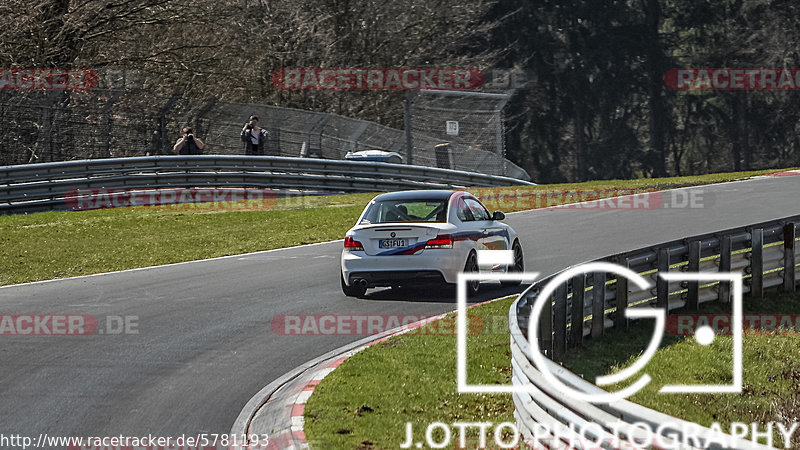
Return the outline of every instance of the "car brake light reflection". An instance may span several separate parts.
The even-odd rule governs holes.
[[[425,246],[426,249],[446,249],[453,248],[453,240],[451,235],[447,234],[443,235],[439,235],[434,239],[428,241]]]
[[[362,243],[350,237],[346,237],[344,241],[344,246],[345,250],[350,251],[364,251]]]

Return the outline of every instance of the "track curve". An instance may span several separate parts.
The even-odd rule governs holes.
[[[455,309],[451,291],[395,293],[389,290],[377,292],[364,299],[345,298],[339,290],[338,259],[341,243],[335,242],[183,264],[0,288],[0,310],[4,314],[90,314],[96,316],[138,316],[138,334],[49,337],[0,336],[0,422],[4,432],[32,436],[42,434],[71,436],[176,436],[201,433],[226,433],[249,397],[283,373],[315,357],[361,337],[355,336],[299,337],[278,336],[270,329],[270,320],[278,314],[437,314]],[[583,209],[555,209],[510,214],[506,220],[521,234],[527,269],[547,275],[575,263],[631,248],[800,213],[800,177],[766,177],[689,189],[702,193],[704,208],[694,209],[613,210]],[[519,291],[486,285],[479,300]]]

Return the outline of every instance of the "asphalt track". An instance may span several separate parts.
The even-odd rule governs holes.
[[[319,355],[360,338],[356,336],[294,337],[275,335],[269,323],[277,314],[435,314],[455,309],[452,290],[397,292],[389,290],[376,292],[366,299],[346,298],[340,293],[338,258],[342,242],[331,243],[148,269],[0,288],[0,312],[4,314],[90,314],[102,319],[106,316],[138,316],[137,334],[54,337],[0,336],[0,433],[37,436],[41,433],[69,436],[175,436],[203,433],[227,433],[244,404],[258,390],[287,371]],[[528,270],[547,274],[585,260],[682,237],[800,213],[800,177],[772,177],[690,189],[699,195],[698,208],[621,210],[577,209],[538,210],[509,215],[507,220],[521,235]],[[512,291],[486,284],[478,301]]]

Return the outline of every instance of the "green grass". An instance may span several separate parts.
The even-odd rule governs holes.
[[[661,412],[706,426],[716,422],[721,424],[723,430],[729,430],[731,422],[757,423],[762,427],[769,422],[781,422],[791,427],[800,414],[800,336],[796,332],[758,333],[747,331],[743,338],[743,394],[660,394],[657,389],[667,384],[730,384],[732,367],[732,337],[719,335],[710,346],[702,346],[692,338],[669,336],[662,341],[663,346],[644,369],[652,378],[651,383],[629,400]],[[601,339],[587,340],[581,350],[569,354],[564,365],[593,383],[597,376],[612,373],[633,363],[644,349],[652,331],[652,325],[646,321],[636,322],[626,331],[612,329]],[[745,297],[744,314],[800,314],[800,297],[786,294],[771,294],[761,303]],[[708,304],[699,312],[730,314],[730,305]],[[626,384],[608,386],[608,390],[617,391]],[[776,432],[774,444],[783,444]],[[793,448],[798,448],[800,440],[791,443]],[[676,310],[672,314],[692,312]]]
[[[0,285],[74,276],[265,250],[342,238],[373,194],[355,194],[339,196],[305,197],[279,200],[270,210],[211,210],[205,207],[163,208],[124,208],[87,211],[53,212],[0,217]],[[478,189],[470,190],[487,199],[487,206],[492,209],[501,209],[508,212],[548,205],[531,203],[530,198],[555,190],[604,190],[598,196],[620,195],[619,189],[663,189],[741,179],[772,171],[757,171],[674,178],[604,181],[546,186]]]
[[[258,251],[337,239],[353,224],[366,203],[374,194],[279,199],[274,207],[264,211],[212,210],[205,208],[125,208],[75,212],[54,212],[0,217],[0,285],[81,275]],[[511,397],[504,395],[458,395],[455,384],[455,340],[453,336],[415,334],[393,339],[351,358],[320,385],[307,408],[307,431],[311,439],[325,444],[317,448],[365,447],[396,447],[404,436],[406,420],[419,426],[438,420],[489,420],[496,423],[512,419]],[[625,190],[656,190],[737,180],[777,170],[658,179],[620,180],[528,187],[472,189],[473,193],[486,199],[487,207],[508,212],[551,205],[552,199],[544,204],[531,203],[531,199],[558,190],[597,190],[600,197],[628,194]],[[507,321],[509,299],[471,310],[491,322],[493,331],[469,338],[469,374],[471,383],[508,383],[510,378]]]
[[[405,422],[412,422],[415,440],[422,441],[424,428],[432,422],[493,422],[513,421],[513,405],[509,395],[457,394],[455,368],[455,337],[424,333],[396,337],[361,352],[347,360],[318,386],[307,405],[305,430],[312,448],[351,448],[370,449],[397,448],[405,439]],[[746,332],[743,346],[744,394],[659,394],[657,389],[666,384],[729,384],[732,367],[732,338],[719,335],[709,347],[700,346],[691,338],[664,335],[662,347],[645,369],[654,381],[630,400],[653,409],[706,426],[716,422],[726,431],[732,422],[758,423],[781,422],[791,427],[800,413],[798,386],[800,379],[800,335],[785,333],[758,334]],[[507,311],[513,299],[509,298],[471,309],[469,313],[488,326],[483,332],[468,338],[468,382],[475,384],[506,384],[510,382],[510,353],[508,348]],[[591,381],[597,376],[614,372],[632,363],[644,349],[652,333],[652,326],[646,321],[635,321],[627,331],[610,329],[602,339],[587,339],[583,347],[572,352],[564,363],[567,367]],[[798,296],[776,294],[759,303],[746,299],[744,314],[799,313]],[[705,305],[700,313],[731,313],[728,305]],[[776,431],[774,445],[783,445]],[[447,328],[451,330],[453,318],[450,314]],[[625,386],[609,386],[612,392]],[[800,443],[792,441],[792,448],[797,448]]]
[[[297,200],[282,200],[270,211],[215,211],[198,208],[123,208],[68,212],[51,212],[0,217],[0,268],[0,284],[4,285],[215,257],[338,239],[350,228],[372,194],[336,197],[305,197],[301,206]]]
[[[729,182],[789,169],[770,170],[724,173],[679,177],[638,179],[634,180],[604,180],[579,183],[555,184],[534,186],[479,189],[473,191],[481,197],[489,210],[501,210],[506,212],[554,206],[565,203],[571,203],[602,198],[707,184]]]
[[[425,427],[432,422],[441,421],[445,423],[487,421],[498,423],[513,420],[513,406],[509,395],[458,394],[456,382],[456,341],[454,333],[454,315],[449,315],[443,323],[429,325],[415,332],[395,337],[361,352],[348,359],[316,388],[305,409],[305,431],[312,447],[318,449],[339,448],[397,448],[405,439],[406,422],[413,422],[415,440],[424,442]],[[468,382],[476,384],[509,384],[511,375],[507,312],[513,297],[469,309],[469,327],[476,332],[468,336]]]

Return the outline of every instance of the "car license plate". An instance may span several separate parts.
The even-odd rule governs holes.
[[[387,239],[383,240],[379,240],[379,248],[386,249],[397,248],[401,248],[406,246],[406,239]]]

